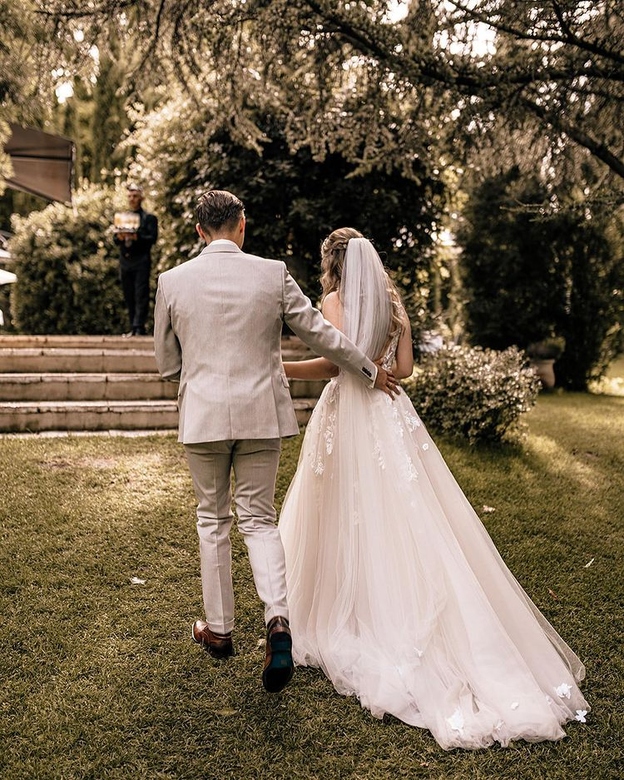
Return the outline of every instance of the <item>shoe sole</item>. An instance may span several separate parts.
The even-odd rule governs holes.
[[[266,691],[270,693],[276,693],[281,691],[289,683],[293,676],[294,672],[294,666],[292,656],[292,640],[289,634],[284,633],[274,634],[271,643],[271,663],[264,669],[262,677],[262,682]]]

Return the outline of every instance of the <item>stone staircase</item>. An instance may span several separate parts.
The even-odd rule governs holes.
[[[151,337],[75,336],[0,336],[0,433],[35,433],[55,431],[130,431],[175,430],[177,426],[177,383],[162,381],[157,373]],[[291,391],[298,420],[304,425],[307,421],[325,382],[292,380]],[[296,360],[310,356],[309,351],[298,338],[283,338],[282,349],[285,360]]]

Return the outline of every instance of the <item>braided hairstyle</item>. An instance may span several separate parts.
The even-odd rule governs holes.
[[[350,238],[365,238],[360,232],[353,228],[346,227],[335,230],[321,243],[321,266],[322,274],[320,280],[322,288],[322,302],[329,293],[337,291],[340,296],[340,287],[345,255]],[[390,336],[393,336],[404,327],[407,317],[398,289],[390,277],[386,274],[389,294],[392,302],[392,320]]]

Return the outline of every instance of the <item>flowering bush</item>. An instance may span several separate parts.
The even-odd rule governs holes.
[[[503,351],[448,345],[433,354],[425,356],[413,375],[404,382],[404,388],[427,426],[440,433],[465,436],[472,444],[478,440],[500,441],[504,436],[518,431],[519,416],[534,405],[540,386],[539,380],[533,369],[527,366],[524,353],[513,346]]]

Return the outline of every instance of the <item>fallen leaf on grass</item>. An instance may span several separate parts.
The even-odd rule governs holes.
[[[486,513],[492,513],[496,511],[495,507],[484,505],[483,508],[483,512]]]
[[[139,577],[132,577],[129,582],[133,585],[144,585],[146,582],[146,580],[138,578]]]
[[[554,591],[549,588],[548,587],[548,592],[555,600],[559,600],[557,595]]]
[[[230,708],[220,710],[216,711],[216,714],[220,716],[227,717],[237,714],[238,712],[236,709]]]

